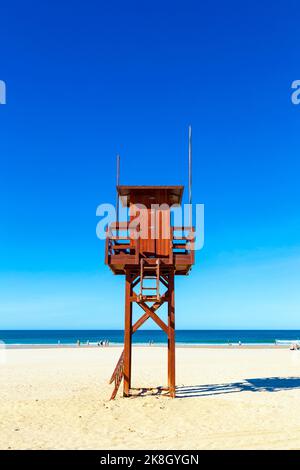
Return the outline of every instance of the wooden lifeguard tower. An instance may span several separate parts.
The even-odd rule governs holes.
[[[166,333],[168,340],[168,390],[170,397],[175,397],[175,299],[174,280],[176,275],[188,275],[194,262],[194,230],[192,226],[186,227],[171,226],[171,214],[170,207],[175,204],[180,207],[182,200],[184,186],[124,186],[117,185],[117,200],[121,200],[122,205],[129,208],[129,220],[125,222],[114,222],[108,227],[107,232],[105,254],[105,262],[115,274],[125,276],[125,322],[124,349],[109,382],[115,384],[111,399],[115,398],[122,379],[124,380],[123,396],[131,396],[131,369],[132,335],[150,318]],[[158,316],[157,311],[163,304],[167,304],[168,320],[167,324]],[[142,309],[142,315],[133,325],[132,314],[134,302]],[[138,212],[138,223],[134,223]],[[140,209],[142,203],[144,210]]]

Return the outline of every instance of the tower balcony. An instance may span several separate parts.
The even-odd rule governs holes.
[[[138,272],[142,258],[148,267],[153,266],[153,270],[155,270],[157,259],[159,259],[162,272],[173,267],[176,275],[187,275],[190,271],[195,261],[194,245],[195,241],[195,227],[170,227],[170,232],[168,238],[146,239],[140,238],[138,228],[132,228],[128,222],[113,222],[107,229],[106,237],[105,256],[105,262],[110,268],[114,274],[121,275],[125,275],[128,268],[132,270],[136,267]]]

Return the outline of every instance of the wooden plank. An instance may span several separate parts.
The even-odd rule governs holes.
[[[140,278],[138,275],[137,278],[132,285],[132,288],[135,288],[138,284],[140,282]]]
[[[138,237],[136,240],[135,239],[133,245],[135,249],[135,263],[138,264],[140,259],[140,240]]]
[[[175,306],[174,283],[174,271],[171,271],[169,278],[169,288],[170,296],[169,294],[168,313],[168,382],[170,395],[173,399],[175,396]]]
[[[169,257],[171,247],[170,242],[171,238],[170,217],[170,209],[156,209],[155,219],[156,227],[155,227],[157,239],[156,240],[156,256],[161,257],[161,256],[165,257]]]
[[[192,257],[191,253],[184,254],[180,253],[174,253],[174,262],[175,266],[177,264],[187,265],[192,264],[191,261],[192,261]]]
[[[160,277],[160,281],[167,289],[168,287],[168,283],[165,278],[161,275]]]
[[[174,226],[173,229],[175,231],[195,231],[195,227],[193,226]]]
[[[134,255],[124,254],[125,253],[118,255],[111,255],[111,259],[110,264],[118,264],[131,265],[135,265],[135,257]]]
[[[118,367],[115,374],[114,378],[115,384],[114,389],[111,396],[110,400],[112,400],[115,398],[122,380],[124,375],[124,357],[120,363],[118,363]]]
[[[131,367],[132,333],[132,304],[130,299],[132,290],[131,285],[131,275],[127,270],[126,274],[125,287],[125,321],[124,344],[124,383],[123,396],[129,396],[130,392],[131,380]]]
[[[139,328],[146,322],[149,317],[149,315],[148,313],[144,313],[134,324],[132,328],[132,333],[135,333],[138,329]]]
[[[117,254],[121,254],[125,255],[130,254],[130,251],[127,251],[131,249],[131,248],[129,244],[120,244],[116,245],[113,245],[111,248],[114,253],[113,254],[113,255]]]
[[[109,238],[112,240],[116,241],[121,240],[130,240],[129,236],[115,235],[111,235]]]
[[[114,381],[118,370],[121,363],[123,362],[124,358],[124,350],[123,350],[120,356],[113,373],[110,379],[109,384],[110,384]]]
[[[107,264],[108,266],[110,259],[109,246],[110,240],[109,242],[109,238],[106,238],[105,245],[105,264]]]
[[[110,227],[112,229],[121,229],[125,230],[128,229],[128,225],[129,225],[127,221],[123,221],[119,222],[111,222]]]
[[[190,242],[180,243],[174,243],[173,241],[173,249],[182,249],[187,250],[188,248],[188,243]]]
[[[123,206],[127,206],[127,207],[136,202],[143,203],[142,198],[144,198],[145,203],[148,207],[152,203],[160,203],[165,202],[171,206],[173,204],[181,204],[183,191],[184,187],[182,186],[118,186],[118,190]],[[164,195],[164,201],[161,200],[161,195]]]

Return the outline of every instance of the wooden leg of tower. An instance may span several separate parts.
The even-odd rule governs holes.
[[[175,399],[175,309],[174,276],[174,272],[172,271],[169,276],[169,290],[168,313],[168,384],[170,396]]]
[[[124,383],[123,396],[130,396],[131,380],[131,360],[132,338],[132,303],[130,298],[131,296],[132,286],[131,277],[130,273],[127,273],[125,283],[125,323],[124,346]]]

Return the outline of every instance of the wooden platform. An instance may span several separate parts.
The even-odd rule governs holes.
[[[169,245],[168,256],[163,256],[147,257],[145,252],[141,252],[139,239],[135,240],[131,239],[129,234],[124,235],[124,231],[128,230],[128,223],[114,223],[109,227],[106,240],[105,261],[115,275],[125,275],[126,270],[130,269],[134,271],[134,267],[139,271],[141,258],[144,258],[148,266],[155,266],[157,258],[160,259],[162,273],[164,270],[168,271],[172,266],[176,275],[188,275],[195,261],[193,245],[194,241],[194,227],[171,227],[171,239],[167,241]],[[177,234],[181,231],[181,235]]]
[[[107,262],[108,265],[114,274],[119,275],[125,275],[126,270],[130,269],[134,271],[135,266],[138,272],[140,268],[140,264],[136,260],[134,255],[119,254],[117,255],[109,255]],[[188,275],[194,263],[193,259],[194,257],[192,253],[186,254],[174,254],[173,256],[174,262],[171,262],[167,259],[161,259],[161,269],[162,273],[170,267],[174,265],[175,275]],[[151,259],[147,258],[147,264],[151,266]],[[149,275],[154,274],[154,270],[152,274],[150,271]],[[153,258],[153,264],[155,261]]]

